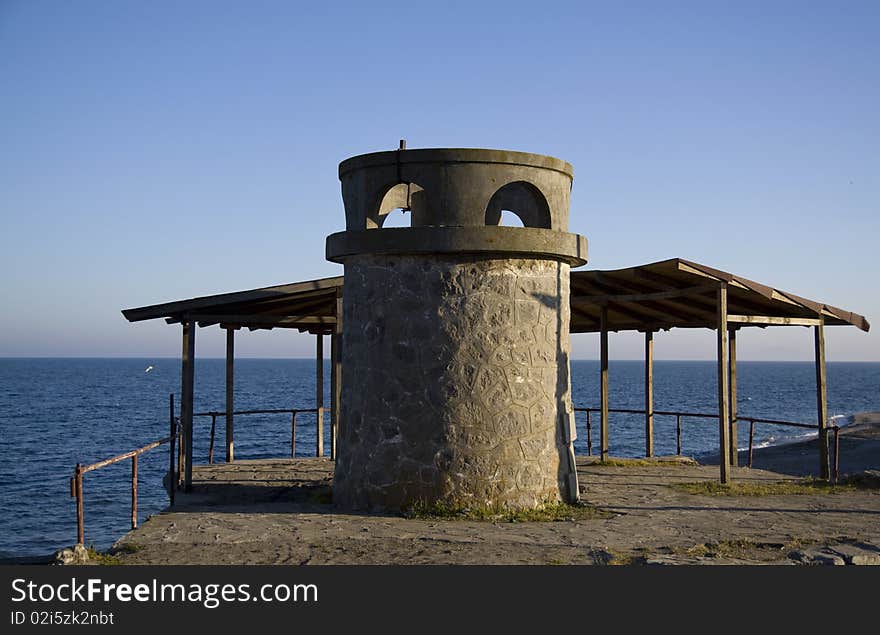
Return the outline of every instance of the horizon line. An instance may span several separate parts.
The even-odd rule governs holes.
[[[6,356],[0,355],[0,360],[49,359],[83,359],[156,360],[170,360],[181,361],[181,357],[157,356],[102,356],[58,355],[18,355]],[[807,363],[814,364],[816,360],[790,359],[751,359],[739,357],[736,362],[767,363]],[[247,356],[235,356],[233,360],[265,360],[269,361],[286,360],[298,360],[311,361],[316,358],[312,356],[298,357],[281,357]],[[693,359],[659,358],[655,356],[653,362],[696,362],[717,363],[717,359]],[[867,364],[880,363],[880,360],[826,360],[826,363],[863,363]],[[620,358],[610,357],[608,361],[623,361],[644,362],[644,358]],[[225,356],[196,356],[195,360],[225,360]],[[600,361],[600,358],[573,358],[569,361]],[[324,361],[329,361],[331,357],[323,357]]]

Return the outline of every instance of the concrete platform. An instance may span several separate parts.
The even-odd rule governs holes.
[[[407,518],[397,515],[340,513],[328,501],[333,462],[326,458],[247,461],[196,468],[194,493],[180,496],[175,509],[154,516],[121,539],[119,557],[124,563],[141,564],[596,564],[622,563],[687,564],[799,563],[804,548],[854,546],[867,554],[880,553],[880,491],[872,489],[802,495],[740,496],[711,496],[688,494],[669,486],[674,483],[717,480],[717,467],[682,462],[607,467],[584,457],[577,461],[582,498],[605,513],[590,518],[556,522],[491,522]],[[796,477],[763,470],[735,468],[732,476],[740,482],[773,482]],[[850,561],[873,561],[867,557]]]

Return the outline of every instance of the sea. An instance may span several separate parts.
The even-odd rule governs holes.
[[[0,558],[44,556],[76,542],[76,510],[69,483],[76,463],[90,464],[168,436],[169,394],[180,397],[180,361],[173,359],[93,358],[0,358]],[[738,407],[740,415],[812,423],[816,420],[815,369],[811,362],[738,362]],[[236,359],[235,409],[313,408],[315,400],[315,363],[305,359]],[[130,528],[130,460],[84,475],[85,543],[104,550]],[[655,361],[655,409],[710,413],[716,410],[716,365],[710,361]],[[880,363],[829,363],[827,367],[828,414],[844,426],[854,413],[880,410]],[[290,418],[289,414],[237,416],[235,447],[238,460],[290,456]],[[166,508],[169,500],[161,482],[170,461],[166,444],[139,457],[139,522]],[[644,407],[643,364],[639,361],[610,361],[609,407],[638,410]],[[223,411],[225,406],[225,362],[221,359],[197,359],[195,370],[195,411]],[[644,415],[611,414],[609,436],[610,450],[613,456],[636,457],[644,454]],[[683,455],[700,456],[718,452],[717,422],[711,419],[684,418],[682,434]],[[571,363],[573,403],[578,407],[599,406],[599,362],[575,360]],[[804,429],[758,424],[754,441],[762,446],[792,442],[809,435]],[[298,415],[296,456],[313,456],[316,449],[314,413]],[[675,454],[675,417],[655,417],[655,454]],[[194,454],[196,463],[207,463],[211,417],[197,417],[194,423]],[[576,453],[587,454],[586,414],[577,413]],[[217,420],[216,460],[224,460],[224,420]],[[737,445],[742,448],[748,444],[748,426],[740,425]],[[329,406],[329,364],[325,364],[325,405]],[[593,449],[598,447],[598,415],[593,416]]]

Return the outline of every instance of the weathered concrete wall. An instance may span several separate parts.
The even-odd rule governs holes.
[[[497,258],[446,254],[421,256],[365,255],[348,257],[345,262],[342,410],[334,482],[334,501],[342,506],[360,508],[402,508],[419,501],[524,507],[565,499],[569,474],[572,425],[569,368],[569,264],[549,259]]]

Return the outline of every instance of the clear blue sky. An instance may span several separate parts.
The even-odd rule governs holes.
[[[573,163],[575,174],[570,227],[590,239],[590,268],[607,269],[681,256],[864,314],[880,329],[878,242],[880,229],[880,3],[874,2],[400,2],[177,2],[0,0],[0,265],[3,271],[0,356],[178,356],[180,330],[162,322],[128,325],[119,309],[174,299],[339,274],[342,268],[324,260],[324,237],[344,227],[336,165],[347,156],[395,147],[401,137],[412,147],[494,147],[554,155]],[[740,357],[747,359],[811,359],[811,333],[806,329],[769,329],[740,336]],[[313,350],[312,338],[284,331],[240,335],[237,350],[245,356],[305,356]],[[880,361],[880,334],[828,328],[828,359]],[[657,337],[657,358],[708,359],[715,355],[711,332],[674,331]],[[198,355],[222,356],[222,335],[217,328],[198,331]],[[623,335],[611,337],[612,357],[638,358],[641,340]],[[595,338],[576,336],[575,357],[596,357]]]

